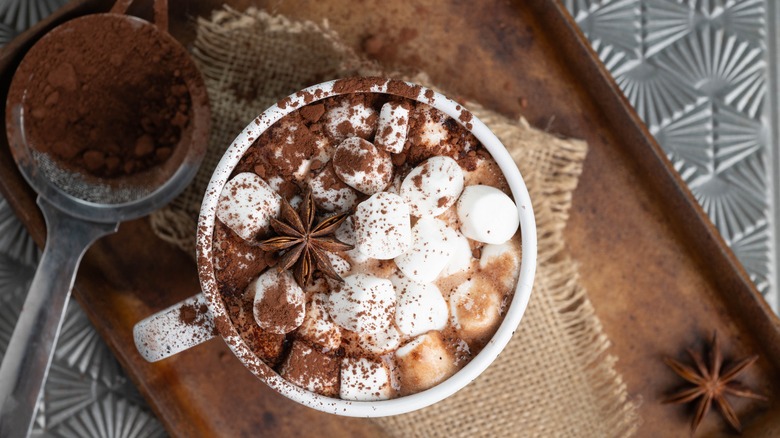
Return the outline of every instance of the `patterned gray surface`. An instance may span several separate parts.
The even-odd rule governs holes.
[[[716,225],[748,269],[754,281],[776,310],[779,305],[775,256],[776,223],[772,211],[772,171],[777,177],[777,157],[772,157],[772,145],[777,148],[768,93],[770,59],[777,47],[767,44],[778,16],[767,0],[563,0],[602,59]],[[34,436],[91,437],[152,437],[166,434],[76,303],[71,301],[36,423]],[[0,358],[4,353],[40,254],[4,201],[0,200]],[[0,0],[0,46],[63,4],[65,0]]]
[[[778,178],[777,157],[774,105],[769,100],[770,59],[778,48],[770,36],[776,15],[774,0],[563,0],[566,5],[625,94],[661,145],[708,215],[749,272],[753,281],[777,313],[780,304],[776,253],[777,213],[773,213]]]
[[[37,437],[163,437],[166,433],[124,373],[108,348],[99,336],[77,303],[70,301],[52,366],[46,385],[33,433]],[[0,199],[0,359],[6,349],[40,256],[39,252],[4,200]]]

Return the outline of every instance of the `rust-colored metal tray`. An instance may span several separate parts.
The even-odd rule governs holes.
[[[735,401],[735,408],[742,418],[747,436],[780,436],[780,322],[755,290],[748,277],[666,159],[560,3],[552,0],[485,0],[478,6],[455,0],[399,2],[334,0],[317,2],[239,1],[228,2],[239,9],[254,4],[293,17],[320,21],[324,18],[356,50],[373,35],[372,55],[384,63],[413,70],[423,70],[452,95],[472,99],[508,115],[522,114],[534,125],[564,135],[587,139],[590,149],[566,233],[567,244],[580,264],[581,278],[609,337],[632,399],[639,403],[642,436],[677,436],[687,434],[690,411],[660,401],[681,382],[662,362],[663,356],[683,356],[685,348],[719,331],[727,358],[759,354],[759,362],[745,374],[743,381],[769,397],[769,402]],[[123,224],[118,234],[99,240],[83,260],[73,293],[171,434],[180,436],[300,435],[303,427],[323,435],[376,436],[379,432],[371,421],[336,417],[298,406],[265,387],[239,364],[219,339],[155,365],[144,363],[133,347],[131,329],[136,321],[197,291],[196,266],[188,256],[155,238],[144,219]],[[17,171],[2,133],[0,137],[0,189],[40,245],[45,237],[45,228],[31,192]],[[108,10],[110,0],[78,0],[11,43],[0,55],[0,98],[4,96],[15,66],[32,41],[55,23],[88,12]],[[186,43],[193,39],[193,18],[220,6],[217,1],[171,1],[172,34]],[[717,415],[708,415],[699,431],[704,435],[730,435],[725,424]],[[377,38],[384,44],[376,51]]]

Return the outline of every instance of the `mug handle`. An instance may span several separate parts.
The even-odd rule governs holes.
[[[136,348],[144,359],[149,362],[156,362],[193,347],[213,338],[217,335],[216,327],[205,297],[201,292],[146,318],[135,325],[133,331]]]

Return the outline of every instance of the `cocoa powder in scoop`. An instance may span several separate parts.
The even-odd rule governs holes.
[[[103,178],[119,177],[141,172],[164,162],[170,157],[191,117],[191,100],[179,66],[186,64],[185,54],[178,51],[151,26],[140,26],[133,20],[106,19],[102,14],[83,17],[65,24],[54,33],[46,36],[30,51],[18,69],[29,78],[24,105],[28,141],[31,147],[50,156],[63,168]]]

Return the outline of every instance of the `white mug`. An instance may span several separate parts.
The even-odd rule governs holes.
[[[378,417],[407,413],[430,405],[444,399],[464,387],[478,376],[493,362],[509,341],[521,320],[530,298],[536,265],[537,248],[536,225],[528,190],[516,165],[504,146],[490,129],[456,102],[426,88],[395,80],[375,80],[359,92],[397,94],[430,105],[448,115],[469,129],[494,158],[506,178],[519,212],[522,252],[519,277],[513,299],[499,328],[484,348],[464,367],[448,379],[425,391],[393,399],[380,401],[352,401],[323,396],[303,389],[283,379],[248,347],[233,325],[217,287],[212,256],[213,236],[217,203],[223,188],[240,159],[261,134],[284,116],[307,104],[330,97],[355,91],[338,92],[340,81],[331,81],[310,87],[292,95],[266,110],[242,131],[227,150],[213,173],[200,210],[197,239],[197,261],[202,292],[143,320],[134,326],[134,339],[139,352],[148,362],[158,361],[195,346],[216,336],[221,336],[240,361],[261,380],[283,395],[297,402],[318,410],[344,416],[363,417]],[[185,305],[209,310],[194,314],[197,324],[181,322],[180,313]],[[408,95],[417,90],[415,97]]]

